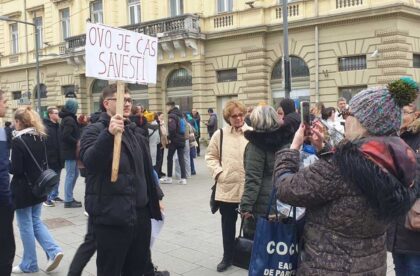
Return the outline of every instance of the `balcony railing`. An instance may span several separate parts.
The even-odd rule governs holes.
[[[342,8],[344,8],[356,6],[363,5],[363,0],[336,0],[336,7],[337,9]]]
[[[145,35],[155,36],[159,33],[175,33],[179,32],[200,33],[199,20],[199,16],[189,15],[186,15],[159,20],[144,22],[139,24],[129,25],[121,27],[121,28],[137,32],[147,34]],[[79,47],[84,47],[86,42],[86,34],[66,38],[67,49],[73,50]]]
[[[300,14],[300,4],[298,3],[296,4],[289,4],[288,7],[288,16],[291,17],[299,16]],[[282,18],[282,7],[278,7],[277,9],[276,7],[276,19],[278,19]]]

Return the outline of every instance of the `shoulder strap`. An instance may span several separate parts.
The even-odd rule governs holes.
[[[29,148],[26,143],[21,137],[22,136],[19,136],[19,140],[21,141],[28,152],[38,168],[42,173],[43,171],[41,167],[33,155],[33,154]],[[44,149],[46,152],[45,146],[44,144]],[[47,162],[48,164],[48,161]]]
[[[223,130],[224,129],[220,128],[220,143],[219,147],[220,151],[219,160],[220,166],[222,166],[222,157],[223,141]]]

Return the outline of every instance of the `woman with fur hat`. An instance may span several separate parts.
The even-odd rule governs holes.
[[[279,200],[292,205],[306,207],[306,221],[303,237],[303,247],[297,275],[386,275],[386,229],[391,221],[407,212],[413,203],[417,193],[417,184],[420,179],[420,166],[417,165],[415,152],[396,135],[401,125],[402,107],[412,102],[416,96],[416,90],[406,78],[394,82],[383,88],[369,88],[357,94],[350,102],[350,108],[346,115],[345,141],[339,144],[333,153],[323,152],[322,135],[317,128],[312,128],[311,142],[317,148],[320,159],[308,167],[299,170],[299,152],[304,140],[305,126],[301,126],[297,132],[290,148],[279,151],[276,157],[274,180],[278,189],[277,196]]]

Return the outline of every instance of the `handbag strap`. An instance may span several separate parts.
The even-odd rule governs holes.
[[[222,157],[223,141],[223,130],[224,129],[220,128],[220,138],[219,153],[220,151],[219,158],[219,163],[221,167],[222,165]]]
[[[18,137],[20,141],[21,141],[31,157],[38,168],[42,173],[43,171],[43,170],[34,156],[32,152],[29,148],[26,143],[22,138],[20,135],[19,137]],[[48,168],[48,161],[47,157],[45,144],[43,142],[44,149],[47,165],[47,170]]]

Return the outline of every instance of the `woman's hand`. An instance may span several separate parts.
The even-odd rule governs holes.
[[[302,146],[305,139],[305,130],[306,126],[303,124],[301,124],[299,128],[296,132],[292,143],[290,147],[290,149],[299,150],[301,149],[301,145]]]
[[[322,150],[323,149],[324,135],[323,133],[324,129],[323,125],[319,122],[315,122],[313,125],[312,130],[312,134],[310,138],[311,144],[315,147],[318,152]]]

